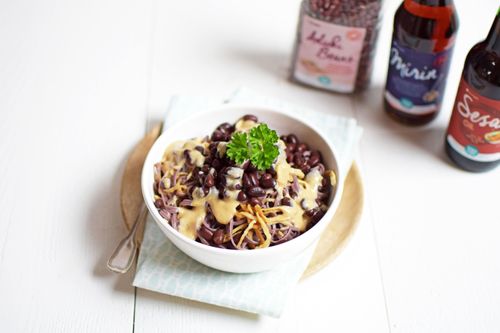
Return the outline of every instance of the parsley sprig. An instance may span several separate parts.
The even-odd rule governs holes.
[[[265,124],[262,123],[257,126],[252,128],[248,134],[243,132],[235,132],[227,146],[226,155],[232,160],[239,164],[241,164],[248,160],[259,170],[265,170],[271,167],[272,164],[279,154],[279,150],[276,144],[278,141],[278,136],[276,131],[272,130]]]

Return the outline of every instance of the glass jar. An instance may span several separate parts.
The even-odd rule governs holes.
[[[381,0],[303,0],[301,7],[297,36],[292,61],[291,77],[294,81],[319,88],[337,92],[350,93],[362,90],[368,86],[372,72],[375,49],[379,29],[381,5]]]

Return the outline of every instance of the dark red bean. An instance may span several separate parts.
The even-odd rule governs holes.
[[[276,176],[277,173],[276,173],[275,169],[271,167],[272,168],[270,168],[265,171],[273,176],[273,177]]]
[[[162,208],[163,206],[164,205],[162,200],[160,199],[156,199],[158,200],[155,200],[154,204],[156,208]]]
[[[209,150],[212,151],[217,150],[218,144],[220,143],[216,142],[211,142],[209,145]]]
[[[322,210],[318,209],[311,217],[311,221],[312,223],[316,223],[324,216],[324,212]]]
[[[247,200],[247,195],[243,192],[245,191],[240,191],[237,196],[237,200],[241,202],[243,202]]]
[[[258,173],[255,171],[249,174],[251,182],[253,186],[257,186],[259,184],[259,180]]]
[[[268,180],[273,178],[273,176],[269,173],[264,173],[261,176],[261,180],[260,178],[261,182],[263,180]]]
[[[301,171],[305,174],[309,173],[309,172],[311,168],[308,164],[304,164],[304,166],[303,164],[301,168],[300,166]]]
[[[225,189],[223,188],[219,188],[219,192],[218,195],[219,199],[223,200],[226,196],[226,194],[227,194]]]
[[[281,140],[286,143],[287,141],[287,136],[285,135],[281,135],[280,137],[280,141]]]
[[[250,205],[254,206],[258,205],[261,206],[261,202],[258,198],[254,197],[251,197],[249,200]]]
[[[202,226],[199,231],[200,236],[207,240],[213,239],[212,238],[213,234],[209,229],[204,226]]]
[[[286,151],[288,152],[292,152],[292,153],[296,151],[297,145],[294,143],[289,143],[287,144],[286,145]]]
[[[212,174],[208,174],[205,179],[204,186],[205,184],[205,187],[209,188],[215,185],[215,183],[214,176]]]
[[[292,200],[290,198],[286,197],[285,196],[282,200],[281,198],[280,204],[283,205],[290,206],[291,208],[292,204]]]
[[[242,189],[242,185],[237,183],[238,184],[236,184],[232,186],[232,190],[238,190]]]
[[[258,120],[257,116],[250,114],[246,114],[248,115],[245,115],[241,118],[245,121],[249,121],[249,120],[251,121],[258,122]]]
[[[216,129],[226,133],[232,132],[233,125],[229,124],[230,123],[226,123],[228,122],[220,124]]]
[[[205,174],[209,174],[208,173],[210,170],[210,166],[208,164],[204,164],[202,168],[201,167],[201,171]]]
[[[214,158],[216,159],[213,159],[211,166],[216,170],[220,170],[221,166],[222,168],[222,163],[220,159]]]
[[[244,173],[242,180],[243,186],[246,188],[250,188],[252,186],[252,182],[250,177],[248,173]]]
[[[305,143],[301,143],[297,145],[296,152],[297,152],[301,153],[306,151],[307,149],[308,151],[308,147]]]
[[[301,168],[304,164],[305,166],[306,162],[302,155],[300,153],[296,153],[294,156],[293,160],[296,167]]]
[[[320,209],[317,207],[310,209],[305,211],[306,216],[311,217],[315,215]]]
[[[271,177],[269,178],[261,178],[260,182],[260,186],[265,189],[274,188],[275,184],[276,186],[276,181]]]
[[[204,148],[201,146],[196,146],[194,149],[198,151],[203,154],[204,152]]]
[[[213,242],[217,245],[221,245],[223,243],[224,239],[224,231],[221,229],[219,229],[215,231],[212,238]]]
[[[223,140],[225,136],[223,132],[219,130],[217,130],[213,132],[211,138],[212,141],[223,141]]]
[[[257,186],[251,186],[247,191],[247,195],[251,197],[263,197],[265,196],[265,192],[261,187]]]
[[[327,177],[323,177],[321,184],[322,184],[322,187],[325,187],[330,185],[330,182],[328,178]]]
[[[241,169],[246,170],[250,164],[250,162],[251,161],[247,160],[241,165]]]
[[[227,182],[226,177],[223,175],[219,174],[219,177],[217,179],[217,186],[223,188],[226,186]]]
[[[316,166],[320,161],[321,159],[320,155],[318,151],[312,151],[308,161],[307,160],[308,165],[309,165],[312,167]]]
[[[294,154],[290,152],[286,152],[286,158],[288,163],[292,163],[294,159]]]
[[[295,134],[291,134],[287,136],[287,138],[286,142],[288,143],[292,143],[296,144],[298,143],[298,139],[296,135]]]

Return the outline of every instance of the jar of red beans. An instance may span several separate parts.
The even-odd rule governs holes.
[[[381,0],[304,0],[302,3],[292,64],[291,79],[300,83],[336,92],[349,93],[362,90],[369,84],[372,68],[372,64],[379,27],[381,4]]]

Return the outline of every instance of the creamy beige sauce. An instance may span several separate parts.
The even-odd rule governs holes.
[[[202,153],[195,149],[196,146],[201,146],[205,148],[208,146],[207,142],[203,142],[203,138],[196,138],[188,140],[176,141],[170,144],[167,148],[164,153],[162,162],[169,162],[175,165],[174,166],[164,163],[164,168],[179,168],[185,161],[184,151],[187,150],[190,158],[191,162],[198,167],[202,167],[205,160],[205,158]]]
[[[323,177],[317,169],[312,169],[307,175],[305,179],[305,183],[302,183],[301,186],[302,188],[298,196],[304,201],[304,205],[307,209],[311,209],[317,207],[316,198],[317,200],[318,189],[321,184]]]
[[[234,189],[236,185],[242,183],[243,169],[235,167],[228,169],[226,178],[227,188],[225,199],[218,199],[219,191],[213,186],[205,197],[200,188],[196,189],[193,194],[192,208],[179,207],[179,232],[191,239],[196,239],[197,232],[206,217],[206,204],[209,205],[216,220],[222,224],[227,224],[234,216],[240,203],[237,199],[238,190]],[[292,199],[293,206],[280,206],[283,216],[279,218],[292,224],[301,231],[305,231],[310,219],[304,214],[305,210],[311,209],[318,206],[316,202],[318,190],[323,178],[319,171],[314,167],[306,176],[300,169],[293,168],[286,160],[285,143],[279,139],[278,144],[280,153],[274,166],[277,174],[276,188],[278,192],[277,201],[283,199],[283,189],[291,183],[295,175],[299,180],[299,192],[296,198]],[[163,162],[170,162],[165,167],[179,169],[185,163],[184,150],[188,150],[191,162],[198,167],[202,167],[205,157],[194,148],[201,145],[206,148],[209,144],[203,141],[202,137],[185,141],[177,141],[168,146],[163,157]],[[252,121],[246,121],[240,120],[236,125],[236,131],[247,131],[257,124]],[[332,185],[336,185],[336,179],[334,171],[328,171],[327,175]],[[220,144],[217,148],[220,154],[224,154],[226,146]],[[169,189],[169,184],[165,184]]]
[[[223,157],[226,151],[227,147],[227,142],[219,142],[217,146],[217,152],[219,156],[219,157]]]
[[[194,165],[200,168],[204,166],[203,165],[205,160],[205,158],[202,153],[197,150],[194,149],[189,151],[189,155],[190,159],[193,164]]]
[[[300,178],[304,178],[303,172],[299,169],[294,168],[287,162],[285,149],[286,147],[285,143],[281,140],[279,140],[278,145],[280,153],[279,154],[277,160],[275,164],[275,170],[277,174],[277,181],[278,189],[281,193],[283,189],[289,182],[293,181],[293,177],[294,175]]]
[[[299,169],[293,168],[286,160],[285,143],[281,140],[279,140],[278,144],[280,151],[278,158],[275,164],[275,168],[277,175],[277,185],[278,195],[277,200],[281,200],[283,197],[283,188],[293,181],[293,176],[296,176],[299,180],[300,190],[295,199],[293,199],[293,207],[286,206],[282,206],[285,215],[293,224],[293,225],[301,231],[305,230],[309,221],[304,215],[305,210],[303,209],[302,205],[308,210],[318,206],[316,202],[317,196],[317,192],[323,178],[321,174],[317,169],[312,169],[305,177],[305,181],[303,172]]]
[[[226,224],[230,222],[230,221],[236,213],[236,208],[240,203],[232,196],[227,197],[222,200],[218,197],[219,191],[213,186],[207,196],[203,197],[199,195],[200,190],[193,193],[194,198],[192,202],[192,208],[190,209],[183,207],[179,208],[179,231],[187,237],[194,240],[197,232],[206,217],[206,211],[205,204],[208,203],[214,216],[219,223]]]
[[[213,214],[217,221],[222,224],[226,224],[230,222],[230,221],[236,213],[236,208],[240,203],[235,198],[231,197],[227,197],[222,200],[218,198],[218,191],[214,188],[213,188],[215,195],[209,195],[207,201],[211,208]]]
[[[236,131],[244,132],[248,132],[249,131],[254,127],[255,127],[259,124],[251,120],[245,120],[241,119],[236,123],[235,127]]]
[[[189,209],[181,207],[178,214],[179,220],[179,225],[178,229],[180,233],[191,239],[196,239],[196,234],[202,223],[205,218],[206,214],[205,206],[204,202],[199,202],[193,201],[193,208]]]

